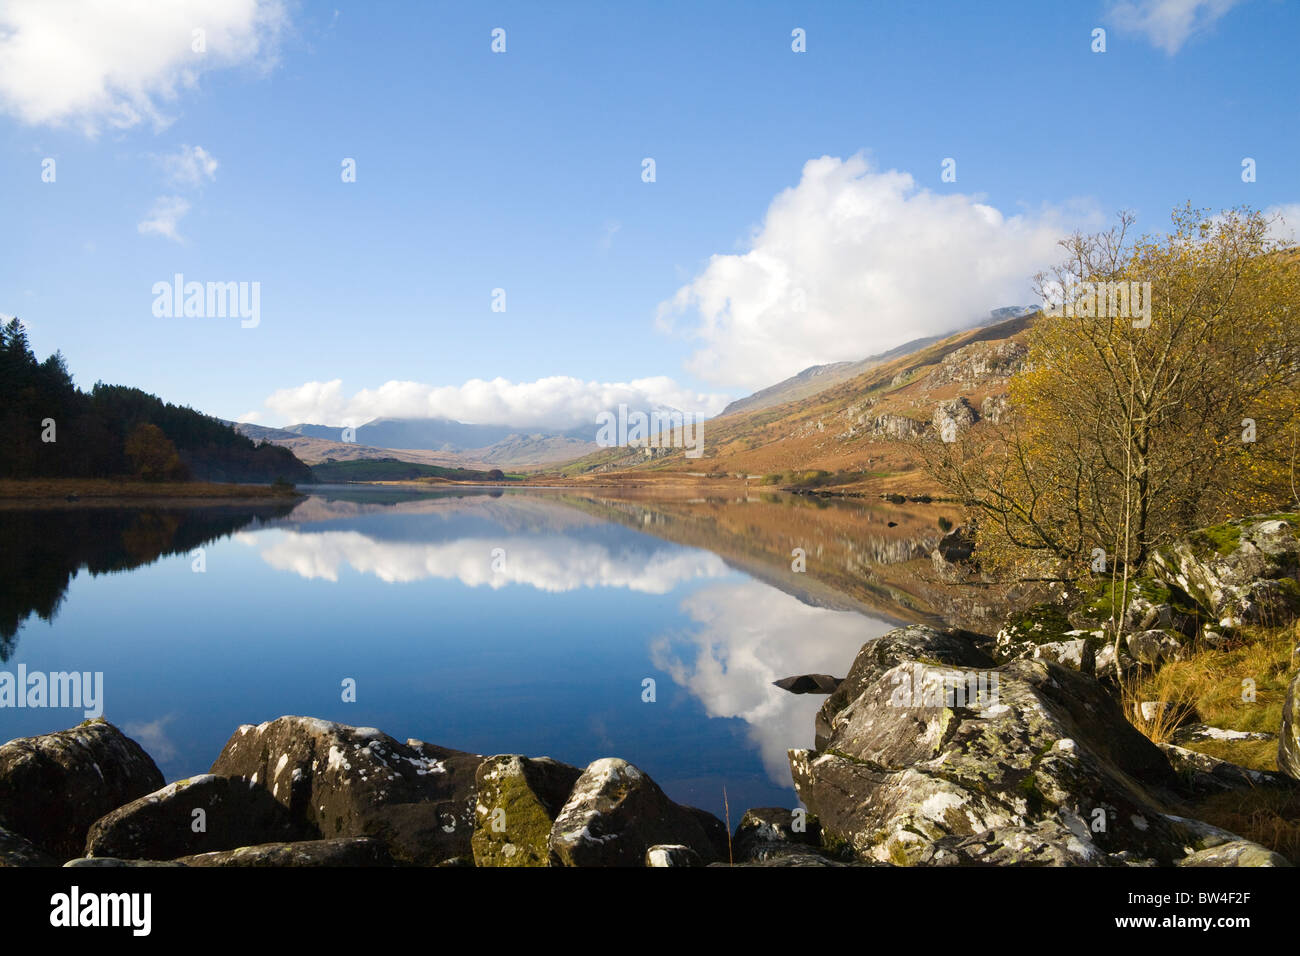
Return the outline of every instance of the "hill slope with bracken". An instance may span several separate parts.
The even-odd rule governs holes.
[[[933,429],[965,429],[985,419],[997,421],[1004,409],[1008,378],[1022,367],[1026,350],[1022,336],[1036,317],[1034,313],[963,331],[871,367],[860,374],[809,395],[769,407],[728,412],[703,424],[704,455],[688,460],[681,449],[610,448],[578,460],[562,469],[567,477],[609,478],[616,474],[649,479],[685,473],[741,476],[774,485],[796,485],[859,490],[869,484],[874,490],[916,493],[935,490],[916,464],[907,440]]]

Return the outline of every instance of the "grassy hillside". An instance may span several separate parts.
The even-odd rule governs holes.
[[[629,473],[640,475],[731,474],[779,487],[871,488],[915,493],[937,491],[916,466],[902,432],[928,429],[938,403],[964,399],[978,418],[983,407],[994,413],[1026,331],[1033,320],[1032,314],[959,333],[873,367],[847,381],[836,383],[818,393],[771,407],[724,415],[704,423],[704,455],[688,460],[681,449],[662,449],[649,458],[643,449],[609,448],[567,464],[559,473],[571,478]]]

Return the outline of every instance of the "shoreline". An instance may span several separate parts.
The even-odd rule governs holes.
[[[285,502],[302,498],[307,495],[296,487],[288,492],[276,489],[270,484],[262,485],[204,482],[144,482],[118,479],[39,478],[0,480],[0,507],[27,507],[35,505],[102,504],[130,503],[139,504],[179,503],[190,504],[225,504],[239,502]]]

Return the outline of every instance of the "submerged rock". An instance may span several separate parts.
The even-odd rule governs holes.
[[[292,820],[286,808],[264,787],[243,777],[225,777],[208,774],[179,781],[136,800],[104,816],[90,827],[84,854],[89,857],[113,857],[131,859],[165,859],[244,846],[257,843],[280,842],[317,836]]]
[[[325,838],[373,836],[385,842],[395,861],[425,866],[470,859],[474,814],[474,776],[482,757],[410,739],[404,744],[373,728],[357,728],[312,718],[287,716],[256,726],[244,725],[232,736],[210,770],[215,776],[244,777],[269,790],[273,798],[286,808],[293,823]]]
[[[545,757],[529,759],[516,754],[487,757],[478,767],[476,776],[477,798],[472,846],[475,866],[550,866],[550,837],[552,826],[582,773],[579,768]]]
[[[721,858],[705,825],[706,818],[725,830],[721,822],[702,811],[676,804],[667,797],[654,781],[634,766],[619,758],[604,758],[591,763],[582,774],[551,829],[550,846],[555,862],[564,866],[641,866],[650,847],[662,844],[682,845],[691,849],[707,863]]]
[[[773,682],[774,686],[795,694],[804,694],[809,693],[826,694],[833,693],[844,679],[822,674],[807,674],[784,678]]]
[[[61,861],[81,856],[90,825],[109,812],[164,785],[163,777],[147,752],[107,721],[94,719],[67,730],[34,737],[15,739],[0,747],[0,825],[21,834],[34,845]]]

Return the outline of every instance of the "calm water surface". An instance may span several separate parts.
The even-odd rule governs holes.
[[[774,679],[807,671],[844,674],[861,644],[894,626],[888,614],[864,613],[852,600],[828,600],[799,591],[817,586],[817,556],[838,541],[856,555],[853,535],[830,529],[811,549],[808,575],[790,574],[788,540],[776,540],[777,559],[758,563],[751,552],[767,512],[743,502],[710,504],[707,524],[646,503],[608,503],[537,492],[418,494],[321,488],[296,504],[257,507],[11,510],[0,513],[4,597],[0,607],[0,670],[104,672],[104,715],[146,746],[169,781],[206,771],[235,727],[293,713],[316,716],[479,753],[545,754],[581,766],[601,756],[622,756],[645,770],[675,799],[721,813],[725,785],[733,815],[750,806],[795,805],[785,750],[811,745],[814,715],[823,697],[791,695],[772,686]],[[2,709],[0,740],[63,729],[82,719],[78,710]],[[837,556],[834,567],[871,577],[870,556]],[[355,679],[356,702],[343,702],[342,684]],[[655,681],[655,702],[642,700],[646,678]]]

